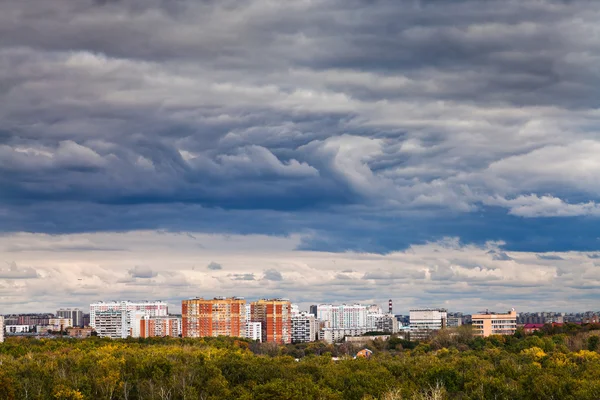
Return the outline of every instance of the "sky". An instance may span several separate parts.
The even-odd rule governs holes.
[[[184,0],[24,0],[0,3],[0,313],[50,311],[63,306],[87,307],[92,301],[119,299],[164,299],[177,311],[183,298],[198,296],[286,297],[306,308],[311,303],[329,302],[394,303],[394,312],[429,306],[467,312],[494,309],[581,311],[598,309],[600,275],[600,39],[600,3],[574,1],[297,0],[198,1]]]

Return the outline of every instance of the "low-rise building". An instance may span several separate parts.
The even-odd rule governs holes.
[[[486,311],[485,313],[475,314],[472,315],[472,323],[475,335],[486,337],[492,335],[512,335],[516,332],[517,322],[517,312],[513,309],[506,313],[495,313]]]
[[[322,328],[319,332],[319,340],[324,341],[328,343],[335,343],[343,341],[346,337],[355,336],[361,336],[373,330],[369,328],[363,327],[361,328]]]
[[[91,337],[94,330],[90,327],[80,328],[82,327],[73,327],[67,329],[67,333],[69,337],[78,338],[84,338]]]
[[[387,341],[390,337],[390,335],[375,335],[373,336],[349,336],[345,337],[345,342],[350,343],[356,345],[362,346],[366,345],[370,342],[376,340]]]
[[[69,327],[73,327],[73,322],[71,318],[50,318],[48,324],[48,325],[53,327],[52,331],[60,331],[64,330]]]
[[[9,334],[28,333],[32,331],[34,327],[35,326],[29,325],[5,325],[5,331],[8,335]]]

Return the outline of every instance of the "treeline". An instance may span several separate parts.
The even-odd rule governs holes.
[[[159,400],[224,399],[297,400],[314,399],[329,400],[486,399],[600,399],[600,355],[598,351],[598,331],[529,335],[518,334],[508,337],[475,338],[468,328],[443,331],[426,342],[413,342],[395,338],[386,341],[376,340],[366,344],[374,353],[370,359],[352,359],[358,348],[347,344],[335,345],[317,343],[283,346],[260,344],[233,338],[112,340],[96,338],[82,340],[66,339],[43,340],[10,338],[0,346],[0,399],[51,399],[58,400],[91,399],[153,399]]]

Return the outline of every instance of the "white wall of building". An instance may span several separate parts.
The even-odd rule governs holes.
[[[0,316],[0,343],[4,342],[4,317],[2,316]]]
[[[251,340],[255,340],[262,341],[262,324],[259,322],[247,322],[246,333],[246,338]]]

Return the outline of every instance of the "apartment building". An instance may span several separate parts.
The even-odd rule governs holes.
[[[144,315],[139,320],[139,337],[143,338],[154,337],[163,337],[167,336],[174,337],[179,337],[181,334],[181,318],[173,316],[163,316],[153,317]]]
[[[93,326],[99,337],[107,337],[113,339],[127,338],[131,333],[129,318],[129,312],[122,310],[107,310],[103,311],[94,311],[94,317]]]
[[[495,313],[486,311],[485,313],[475,314],[472,315],[472,323],[475,335],[486,337],[492,335],[511,335],[515,333],[517,324],[517,312],[513,309],[505,313]]]
[[[447,310],[442,308],[423,308],[421,309],[416,309],[410,310],[410,333],[411,339],[426,339],[434,332],[445,328],[447,319]]]
[[[132,318],[135,312],[139,312],[149,316],[168,316],[168,304],[159,300],[157,301],[124,301],[98,302],[90,304],[90,326],[96,329],[96,315],[98,312],[111,311],[122,311],[125,313],[127,322],[127,327],[130,331],[132,328]]]
[[[4,341],[4,317],[2,316],[0,316],[0,343],[3,343]]]
[[[83,327],[83,311],[78,308],[61,308],[56,311],[56,317],[61,318],[72,319],[72,327]]]
[[[158,300],[156,301],[124,301],[98,302],[90,304],[90,320],[89,325],[97,331],[99,336],[103,336],[115,338],[139,337],[139,320],[143,315],[152,316],[168,316],[168,304],[162,301]],[[115,326],[110,327],[107,325],[114,322]],[[98,326],[99,322],[103,326]]]
[[[246,337],[246,302],[244,298],[236,297],[227,298],[223,297],[217,297],[213,299],[196,298],[182,301],[182,337],[188,337],[227,336],[242,337]]]
[[[259,322],[247,322],[246,337],[248,339],[261,342],[262,340],[262,324]]]
[[[286,299],[263,299],[251,303],[251,322],[260,322],[262,331],[261,338],[262,342],[272,342],[282,344],[286,344],[291,343],[292,325],[291,314],[292,310],[290,301]]]
[[[300,312],[297,314],[292,316],[292,343],[301,343],[310,342],[314,341],[318,339],[318,331],[319,325],[317,320],[314,315],[309,313],[304,312]]]

